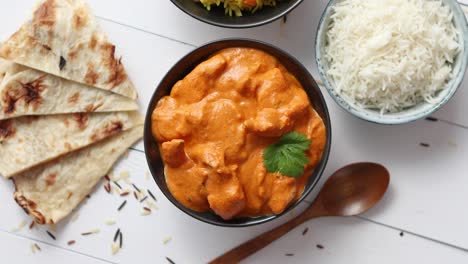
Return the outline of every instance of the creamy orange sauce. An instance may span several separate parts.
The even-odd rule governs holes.
[[[160,144],[160,151],[165,164],[165,172],[168,188],[176,199],[185,206],[196,211],[212,211],[226,220],[239,216],[257,216],[282,213],[288,205],[299,198],[311,172],[320,160],[326,142],[326,130],[322,120],[312,107],[300,83],[272,56],[259,50],[247,48],[229,48],[221,51],[199,65],[183,79],[175,84],[170,95],[161,99],[152,115],[152,132]],[[262,153],[267,146],[275,142],[283,135],[293,130],[305,135],[313,141],[307,153],[310,162],[305,169],[306,173],[297,179],[277,174],[267,173],[263,163]]]

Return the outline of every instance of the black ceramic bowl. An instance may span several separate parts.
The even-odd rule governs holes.
[[[277,0],[277,5],[274,7],[265,7],[262,9],[257,11],[253,14],[247,11],[240,17],[226,15],[223,7],[212,7],[211,11],[209,11],[200,3],[193,0],[171,0],[176,6],[189,15],[199,20],[216,26],[232,28],[245,28],[254,27],[266,24],[276,20],[290,12],[292,10],[302,2],[302,0]]]
[[[164,171],[164,166],[160,154],[158,144],[152,134],[151,125],[152,125],[151,116],[159,100],[163,97],[170,94],[171,89],[177,81],[182,79],[200,63],[208,58],[216,52],[223,49],[231,47],[247,47],[262,50],[276,57],[300,82],[303,86],[313,106],[317,112],[322,118],[327,129],[327,140],[322,159],[309,179],[304,191],[300,198],[294,203],[289,206],[282,214],[287,213],[299,204],[311,191],[315,186],[319,179],[326,165],[329,155],[331,143],[331,127],[329,115],[326,103],[318,86],[310,74],[304,66],[292,56],[276,47],[258,41],[243,39],[226,39],[206,44],[196,49],[184,57],[172,67],[159,84],[154,94],[151,99],[146,115],[144,134],[144,144],[147,161],[152,175],[156,183],[167,198],[182,211],[195,218],[204,222],[220,226],[235,227],[241,227],[254,225],[264,223],[279,217],[281,215],[273,215],[250,218],[251,217],[238,218],[227,221],[211,212],[196,212],[185,207],[174,198],[169,190],[165,180]]]

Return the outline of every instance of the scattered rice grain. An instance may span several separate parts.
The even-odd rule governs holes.
[[[122,204],[118,207],[118,211],[122,211],[120,210],[126,205],[127,201],[126,199],[123,203],[122,201]]]
[[[122,189],[121,185],[116,181],[113,181],[114,184],[120,189]]]
[[[114,236],[113,242],[114,241],[115,243],[117,239],[120,234],[120,228],[118,228]]]
[[[140,193],[141,191],[133,182],[132,185],[136,191]]]
[[[47,230],[46,229],[46,233],[54,240],[56,240],[56,238],[52,233]]]
[[[145,216],[149,215],[151,213],[151,209],[147,208],[149,207],[144,207],[140,214],[140,215]]]
[[[170,236],[168,236],[163,239],[163,244],[168,244],[172,239],[172,237]]]
[[[147,200],[146,203],[147,207],[148,207],[156,211],[156,210],[160,209],[156,206],[157,205],[149,200]]]
[[[41,249],[37,243],[34,243],[35,248],[39,251],[41,251]]]
[[[156,197],[154,196],[152,192],[148,189],[147,191],[148,193],[154,201],[157,201]]]
[[[75,240],[71,240],[67,242],[68,243],[66,244],[70,246],[75,244],[77,242]]]
[[[144,202],[148,197],[149,196],[146,196],[140,200],[140,203]]]
[[[118,253],[120,249],[119,245],[116,243],[112,243],[111,249],[112,251],[112,255],[114,255]]]
[[[113,219],[106,219],[105,222],[106,225],[113,225],[117,222]]]
[[[100,231],[100,229],[94,229],[92,230],[91,230],[87,232],[81,233],[82,236],[86,236],[99,233]]]
[[[25,225],[26,227],[27,222],[24,220],[22,220],[18,225],[17,227],[11,229],[12,232],[17,232],[21,230]]]

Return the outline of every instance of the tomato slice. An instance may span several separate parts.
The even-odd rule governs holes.
[[[256,6],[257,2],[256,4],[256,0],[243,0],[243,4],[249,6],[253,7]]]

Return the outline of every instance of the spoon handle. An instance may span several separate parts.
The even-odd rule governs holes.
[[[238,263],[242,260],[255,253],[290,231],[299,225],[311,218],[304,215],[306,214],[301,214],[295,218],[281,225],[276,228],[266,232],[232,249],[226,253],[209,262],[209,264],[225,264]]]

